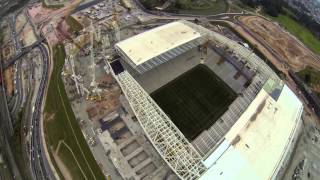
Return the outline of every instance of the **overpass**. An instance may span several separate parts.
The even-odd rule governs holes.
[[[41,38],[31,45],[26,47],[23,47],[21,51],[22,52],[19,52],[16,56],[12,58],[8,61],[5,63],[4,64],[2,68],[3,68],[3,70],[7,69],[9,66],[13,65],[16,61],[29,52],[34,48],[38,46],[38,45],[44,41],[44,39],[42,36]]]

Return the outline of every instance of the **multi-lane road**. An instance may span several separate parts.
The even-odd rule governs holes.
[[[52,171],[51,170],[47,159],[44,150],[43,151],[45,144],[42,140],[41,132],[42,130],[40,124],[41,115],[42,111],[42,106],[43,100],[48,78],[48,74],[49,58],[47,50],[43,44],[39,44],[39,50],[40,50],[43,62],[42,63],[42,74],[39,86],[39,88],[34,90],[36,99],[32,109],[30,130],[31,134],[30,151],[30,160],[33,177],[36,179],[53,179]]]
[[[48,52],[44,44],[43,45],[44,38],[40,37],[37,41],[28,47],[22,48],[21,45],[17,39],[20,35],[16,33],[16,18],[15,14],[11,16],[9,23],[11,30],[11,35],[13,43],[17,53],[15,57],[6,62],[2,67],[1,63],[1,69],[5,69],[12,65],[14,66],[15,78],[14,77],[15,88],[15,92],[14,97],[11,102],[11,109],[12,115],[17,114],[23,97],[21,83],[21,61],[17,60],[22,60],[24,55],[28,54],[33,48],[38,48],[41,54],[42,63],[40,64],[42,65],[40,74],[41,75],[40,82],[38,82],[38,89],[34,88],[33,94],[35,97],[35,101],[28,102],[32,107],[28,117],[27,118],[27,122],[30,134],[30,142],[29,147],[25,148],[26,152],[29,156],[30,165],[32,174],[32,179],[37,179],[41,180],[46,179],[54,179],[51,169],[48,164],[48,160],[43,150],[46,144],[43,142],[41,132],[42,130],[39,122],[41,117],[41,112],[43,101],[44,92],[46,88],[48,78],[48,74],[49,58]],[[5,120],[8,127],[3,129],[7,130],[6,134],[12,135],[13,131],[12,123],[11,118],[7,104],[5,89],[1,86],[2,90],[0,94],[0,99],[5,99],[0,103],[1,111],[1,119]],[[20,177],[19,171],[13,174],[16,177]],[[8,148],[11,147],[7,144]],[[38,79],[33,79],[36,81]]]
[[[3,84],[0,84],[0,123],[1,130],[0,130],[2,138],[0,143],[0,147],[4,147],[3,148],[2,154],[3,152],[5,156],[5,159],[9,164],[12,175],[17,179],[21,179],[21,176],[16,164],[14,158],[12,154],[11,148],[9,144],[8,139],[13,133],[13,127],[9,110],[7,105],[6,92],[4,87]],[[0,71],[3,75],[2,70],[2,62],[0,58]],[[2,75],[1,77],[1,82],[3,82]]]

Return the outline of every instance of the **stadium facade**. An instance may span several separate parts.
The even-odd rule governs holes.
[[[182,179],[276,179],[280,177],[287,162],[297,138],[301,124],[301,116],[304,106],[291,90],[284,84],[270,67],[265,64],[263,60],[246,48],[235,42],[219,34],[187,21],[177,21],[155,28],[118,43],[114,46],[121,58],[109,63],[113,73],[146,135],[155,148],[172,170]],[[237,98],[229,106],[227,111],[210,127],[205,130],[191,142],[187,140],[178,128],[136,80],[135,76],[142,75],[161,65],[175,60],[175,58],[193,49],[209,48],[208,46],[217,51],[227,50],[238,61],[228,62],[233,66],[238,67],[245,74],[253,74],[250,78],[250,83],[243,87]]]

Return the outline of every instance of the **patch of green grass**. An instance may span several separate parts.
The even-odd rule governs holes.
[[[255,12],[256,9],[252,7],[251,7],[244,3],[239,0],[234,0],[232,4],[235,6],[239,7],[240,9],[252,12]],[[236,11],[238,12],[242,11],[240,10],[241,11]]]
[[[169,10],[173,10],[176,11],[181,14],[195,14],[204,15],[217,14],[221,13],[226,12],[228,8],[228,4],[227,1],[223,0],[200,0],[196,1],[188,0],[177,0],[177,1],[174,7],[173,6],[169,7]]]
[[[21,174],[26,180],[31,179],[31,177],[29,173],[29,170],[28,165],[23,157],[22,140],[23,133],[21,125],[21,123],[23,111],[20,111],[17,116],[17,120],[14,127],[14,132],[13,136],[10,139],[10,144],[12,151],[13,155]]]
[[[63,140],[72,150],[75,155],[77,160],[88,179],[105,179],[103,174],[100,168],[95,160],[83,135],[69,103],[67,95],[65,91],[63,82],[61,76],[61,72],[63,67],[65,56],[66,56],[63,44],[60,44],[53,48],[54,64],[53,70],[50,81],[48,91],[46,104],[45,111],[47,115],[52,115],[53,119],[48,120],[47,118],[45,121],[45,126],[46,140],[50,150],[55,150],[60,140]],[[72,169],[78,165],[73,163],[67,164],[68,169]],[[82,174],[79,168],[77,174]],[[72,174],[75,178],[78,175]]]
[[[300,24],[293,19],[291,18],[287,15],[278,15],[280,16],[273,18],[275,17],[271,18],[276,21],[283,27],[288,31],[295,36],[303,43],[314,52],[318,54],[320,54],[320,40],[315,37],[306,27]]]
[[[6,180],[13,180],[9,167],[5,164],[0,164],[0,173],[2,177]]]
[[[67,24],[69,25],[69,31],[70,33],[74,33],[79,31],[83,29],[83,26],[75,19],[71,16],[67,16],[69,17],[65,17],[67,18],[65,19]]]
[[[319,98],[320,98],[320,92],[316,89],[314,89],[314,86],[320,84],[320,71],[317,70],[311,67],[307,66],[306,68],[296,73],[310,88],[316,93]]]
[[[61,159],[68,169],[70,173],[71,174],[73,179],[81,180],[82,179],[86,179],[81,172],[79,174],[79,166],[78,168],[77,163],[72,154],[67,147],[63,144],[61,144],[59,150],[58,154]]]
[[[197,1],[189,0],[176,0],[176,2],[171,4],[165,11],[178,13],[183,14],[191,14],[206,15],[217,14],[221,13],[226,12],[228,8],[228,4],[226,0],[195,0]],[[163,5],[165,1],[153,0],[140,0],[141,3],[148,9],[154,9],[155,7],[159,7]]]
[[[314,69],[314,68],[308,66],[303,70],[298,72],[297,75],[309,86],[317,84],[320,84],[320,71]]]
[[[0,31],[0,44],[2,44],[4,36],[4,34],[1,28]]]
[[[141,4],[143,4],[144,7],[150,10],[151,9],[155,8],[153,7],[161,6],[163,3],[161,1],[155,0],[140,0]]]
[[[192,140],[205,129],[209,128],[227,109],[230,104],[236,97],[236,95],[231,88],[226,85],[218,76],[205,65],[200,64],[175,79],[166,85],[160,88],[151,94],[152,97],[158,104],[170,117],[174,123],[189,140]]]
[[[42,6],[48,8],[56,9],[64,7],[64,4],[62,3],[53,3],[55,2],[51,3],[47,1],[49,0],[42,0]]]

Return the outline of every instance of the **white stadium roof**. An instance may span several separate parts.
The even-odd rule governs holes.
[[[243,179],[247,180],[252,179],[256,180],[271,179],[277,175],[278,169],[281,165],[281,161],[285,158],[286,152],[291,144],[291,141],[298,128],[301,116],[303,110],[303,106],[301,102],[289,88],[285,84],[279,97],[276,102],[263,88],[251,104],[225,136],[224,140],[220,145],[204,162],[208,169],[199,180],[216,179],[222,180],[237,179]]]
[[[149,60],[170,50],[201,37],[201,34],[179,20],[178,22],[174,22],[158,27],[137,35],[125,40],[120,42],[115,45],[118,48],[133,62],[135,66],[137,66]]]
[[[244,94],[253,99],[240,99],[234,107],[235,113],[229,115],[226,122],[230,124],[224,133],[218,129],[200,139],[209,150],[204,152],[205,156],[200,156],[196,151],[175,126],[173,126],[171,121],[151,98],[126,70],[118,75],[118,80],[124,93],[135,110],[136,116],[144,129],[150,140],[159,153],[179,177],[195,177],[200,180],[217,179],[221,180],[238,179],[262,179],[273,179],[278,173],[292,146],[301,122],[301,115],[303,111],[303,105],[296,95],[278,79],[277,75],[257,56],[236,42],[232,41],[217,33],[202,30],[183,21],[177,21],[158,27],[117,43],[115,47],[125,65],[139,73],[143,73],[160,64],[168,61],[206,41],[210,37],[233,50],[238,55],[247,61],[249,65],[257,69],[258,74],[254,77],[253,82]],[[213,138],[215,134],[219,134],[217,142],[213,141],[212,146],[207,143]],[[237,106],[243,106],[243,102],[249,102],[241,111]],[[174,153],[167,154],[167,149],[172,149]],[[167,129],[166,133],[158,132],[163,129]],[[189,163],[190,167],[183,164],[187,162],[197,162]],[[152,122],[157,122],[156,126]]]

